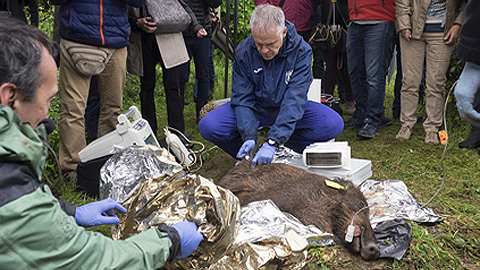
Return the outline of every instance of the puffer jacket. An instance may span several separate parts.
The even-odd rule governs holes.
[[[257,49],[252,36],[244,40],[236,49],[233,70],[231,104],[237,116],[237,126],[244,142],[249,139],[256,139],[260,115],[275,120],[268,133],[268,137],[283,145],[290,137],[294,130],[297,121],[303,117],[304,112],[307,101],[307,93],[313,79],[311,71],[312,53],[311,47],[296,32],[293,24],[286,20],[287,34],[277,56],[270,60],[264,60]]]
[[[460,37],[458,41],[458,45],[457,50],[458,55],[462,60],[474,63],[480,66],[480,37],[478,29],[476,27],[480,26],[480,1],[469,0],[466,6],[465,15],[465,20],[462,26]]]
[[[427,16],[427,11],[431,0],[397,0],[396,15],[396,31],[399,32],[406,29],[411,29],[412,38],[416,39],[420,39],[424,29]],[[464,12],[465,8],[465,0],[447,0],[447,11],[444,34],[446,34],[454,24],[462,25],[465,16]]]
[[[184,0],[186,3],[192,10],[195,15],[199,24],[192,24],[187,30],[183,32],[184,36],[189,37],[196,37],[196,33],[202,28],[204,28],[210,37],[212,31],[210,19],[210,8],[214,9],[220,6],[223,0]]]
[[[311,26],[309,22],[310,18],[314,15],[315,8],[311,0],[286,0],[282,8],[284,12],[286,20],[290,21],[294,24],[297,31],[307,31],[311,29]],[[254,5],[269,4],[276,6],[280,3],[280,0],[254,0]]]
[[[68,215],[62,210],[58,200],[54,197],[48,187],[40,184],[41,171],[46,157],[46,148],[42,143],[46,138],[46,130],[42,124],[34,130],[27,124],[22,124],[20,119],[8,106],[0,105],[0,255],[0,264],[2,269],[156,269],[162,267],[169,256],[169,249],[172,245],[169,236],[157,229],[151,229],[124,240],[115,241],[96,232],[86,231],[81,227],[77,226],[73,217]]]
[[[130,25],[128,21],[128,16],[127,5],[138,7],[142,6],[146,0],[51,0],[52,4],[60,5],[60,29],[59,33],[61,37],[68,40],[90,45],[111,47],[114,48],[122,48],[127,46],[130,33],[131,33]]]
[[[349,16],[351,21],[362,20],[371,20],[386,21],[395,22],[395,0],[348,0]]]

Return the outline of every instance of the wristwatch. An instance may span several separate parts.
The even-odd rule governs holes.
[[[275,140],[271,139],[267,139],[266,143],[267,141],[267,145],[268,143],[271,147],[272,146],[276,148],[278,148],[279,145]]]

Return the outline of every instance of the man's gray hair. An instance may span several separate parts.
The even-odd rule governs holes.
[[[263,4],[256,7],[253,12],[251,16],[250,22],[250,26],[252,30],[254,29],[262,33],[267,34],[271,27],[276,27],[277,31],[277,35],[281,36],[283,32],[285,25],[285,17],[283,11],[278,7],[268,4]]]
[[[30,102],[36,98],[37,91],[43,80],[42,74],[39,67],[42,60],[42,48],[44,47],[51,52],[52,50],[52,45],[45,33],[33,26],[25,24],[24,22],[14,18],[2,15],[0,18],[0,85],[7,83],[13,83],[17,88],[16,92],[21,96],[23,101]]]

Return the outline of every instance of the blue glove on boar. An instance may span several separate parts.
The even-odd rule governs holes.
[[[197,249],[198,246],[203,239],[203,235],[197,231],[197,227],[194,223],[186,221],[182,221],[171,226],[173,228],[177,231],[180,237],[181,253],[181,257],[182,259],[188,256]]]
[[[256,166],[257,165],[263,165],[271,163],[273,159],[276,149],[275,147],[268,144],[269,143],[264,143],[262,147],[260,149],[256,154],[252,161],[252,167]]]
[[[460,116],[475,126],[480,127],[480,113],[474,109],[475,96],[480,94],[480,65],[475,64],[470,62],[466,62],[465,66],[461,75],[458,82],[454,92],[457,102],[457,108],[459,112]]]
[[[250,140],[245,141],[239,150],[236,157],[239,159],[245,158],[248,159],[247,157],[250,157],[250,155],[256,143],[255,140],[250,139]]]
[[[77,224],[84,227],[88,227],[109,224],[115,224],[119,222],[119,218],[115,216],[113,209],[116,209],[124,213],[128,212],[124,207],[117,202],[111,199],[106,199],[100,201],[89,203],[82,206],[76,207],[75,220]]]

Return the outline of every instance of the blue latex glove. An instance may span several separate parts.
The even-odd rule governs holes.
[[[268,144],[269,143],[264,143],[262,147],[260,149],[256,154],[252,161],[252,167],[256,166],[257,165],[263,165],[271,163],[273,159],[276,149],[275,147]]]
[[[188,256],[197,249],[198,245],[203,239],[203,235],[197,231],[197,227],[195,223],[189,222],[187,221],[183,221],[170,226],[176,229],[180,237],[181,247],[181,257],[182,259]]]
[[[239,159],[240,159],[244,158],[248,160],[251,152],[255,146],[256,143],[255,140],[250,139],[250,140],[245,141],[239,150],[236,157]]]
[[[124,213],[128,212],[124,207],[117,202],[111,199],[105,199],[100,201],[89,203],[85,205],[77,207],[75,215],[75,220],[77,224],[84,227],[88,227],[109,224],[115,224],[119,222],[119,218],[115,216],[113,209],[116,209]]]
[[[480,112],[478,112],[473,108],[475,107],[474,103],[476,95],[480,95],[479,91],[480,87],[480,65],[475,64],[467,61],[460,77],[454,92],[457,102],[457,108],[459,112],[460,116],[475,126],[480,127]]]

